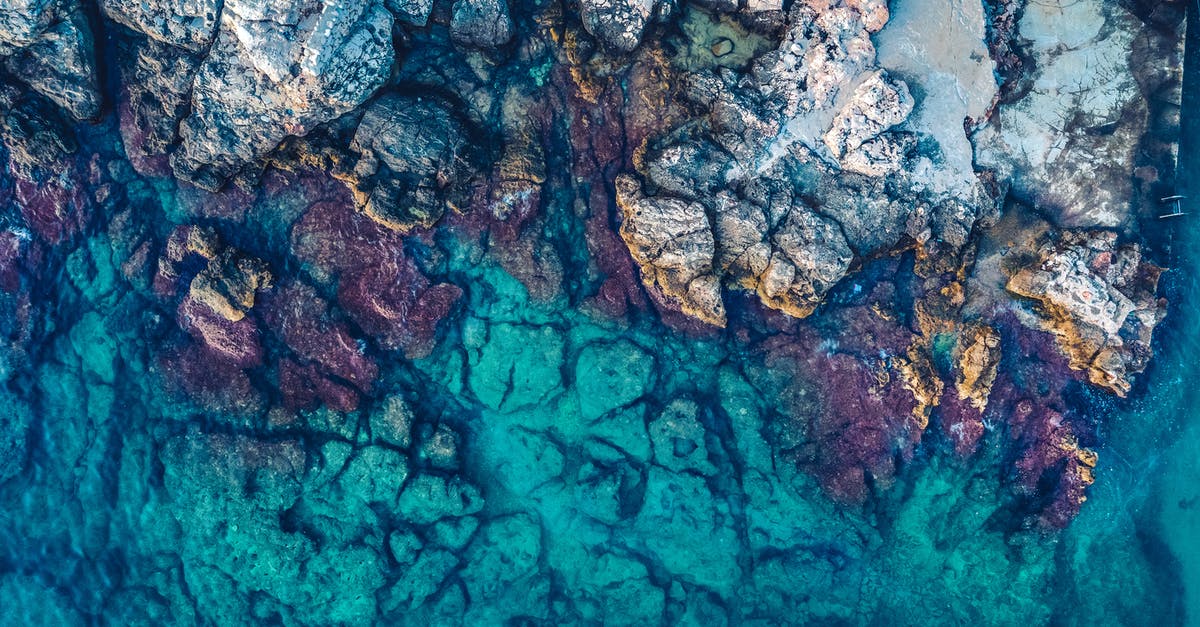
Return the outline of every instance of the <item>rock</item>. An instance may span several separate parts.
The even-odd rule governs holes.
[[[381,405],[370,413],[370,424],[372,437],[378,441],[402,448],[407,448],[411,443],[411,427],[413,423],[412,411],[402,397],[394,395],[386,398]]]
[[[264,319],[269,329],[293,352],[298,360],[289,371],[280,371],[280,384],[288,397],[290,391],[302,392],[303,388],[293,387],[306,381],[315,386],[316,396],[340,411],[350,411],[357,406],[360,393],[370,391],[379,373],[378,366],[372,358],[368,357],[345,323],[331,318],[328,303],[309,286],[291,282],[274,291],[264,304]],[[293,396],[293,404],[304,405],[305,395]],[[289,374],[292,385],[285,385],[285,374]]]
[[[1010,180],[1016,197],[1050,213],[1058,224],[1075,228],[1116,227],[1127,223],[1133,193],[1132,176],[1141,137],[1148,127],[1148,104],[1131,63],[1131,47],[1145,26],[1123,4],[1091,0],[1080,2],[1056,1],[1031,4],[1021,13],[1017,27],[1022,38],[1030,43],[1021,53],[1030,60],[1021,82],[1030,87],[1020,98],[1000,104],[991,120],[975,139],[978,164],[996,169],[1003,180]]]
[[[905,85],[877,65],[871,34],[884,28],[888,15],[886,2],[795,2],[789,14],[789,27],[779,47],[758,57],[747,76],[738,81],[732,74],[696,72],[683,81],[685,97],[708,115],[658,142],[651,140],[637,168],[643,178],[641,191],[626,179],[618,179],[618,193],[624,218],[622,233],[652,295],[660,292],[667,307],[713,324],[723,324],[722,283],[754,291],[765,305],[796,317],[808,316],[821,302],[827,292],[848,273],[855,258],[883,254],[912,240],[932,253],[952,255],[966,244],[976,221],[996,213],[998,194],[962,160],[932,160],[917,148],[922,141],[954,150],[971,147],[962,128],[934,134],[932,126],[906,127],[912,113],[935,117],[934,101],[916,102]],[[715,257],[706,265],[710,236]],[[954,40],[965,47],[973,42],[967,37]],[[706,216],[711,234],[697,219]],[[681,232],[684,222],[697,226]]]
[[[61,0],[53,11],[54,18],[34,39],[10,52],[4,60],[4,66],[12,74],[80,120],[94,119],[100,115],[101,101],[95,55],[95,43],[86,15],[77,1]],[[0,32],[0,56],[5,55],[5,35]],[[19,38],[10,33],[7,38],[11,41]]]
[[[1085,371],[1092,382],[1124,397],[1131,387],[1132,375],[1142,372],[1152,355],[1151,342],[1153,330],[1166,314],[1166,300],[1156,298],[1157,285],[1162,269],[1143,260],[1140,248],[1137,244],[1118,244],[1117,234],[1107,231],[1067,231],[1057,239],[1045,237],[1033,245],[1034,262],[1017,269],[1010,277],[1006,286],[1010,292],[1036,301],[1041,305],[1029,324],[1055,334],[1062,351],[1068,356],[1072,368]]]
[[[635,49],[641,41],[642,32],[661,3],[661,0],[580,0],[580,15],[585,29],[606,45],[619,52],[629,52]]]
[[[456,0],[453,7],[450,30],[452,40],[460,44],[480,48],[493,48],[507,43],[512,39],[514,27],[508,12],[506,0]]]
[[[575,365],[575,381],[583,420],[590,422],[602,417],[609,412],[629,404],[644,395],[650,387],[655,377],[655,360],[638,346],[626,340],[622,340],[609,344],[589,344],[581,350]]]
[[[459,462],[459,436],[454,430],[445,425],[438,425],[436,429],[432,429],[423,437],[420,452],[421,458],[428,462],[432,467],[443,470],[456,470]]]
[[[1010,433],[1021,453],[1015,464],[1018,483],[1017,489],[1033,502],[1037,522],[1044,528],[1061,529],[1074,519],[1086,498],[1085,491],[1095,481],[1094,470],[1099,459],[1096,452],[1080,445],[1074,426],[1059,413],[1027,400],[1017,404],[1010,421],[1012,425]]]
[[[447,517],[462,517],[477,513],[483,508],[483,500],[477,488],[459,477],[449,478],[427,474],[420,474],[413,478],[405,487],[400,496],[397,512],[413,524],[423,525],[432,523]]]
[[[474,158],[465,126],[445,103],[426,97],[415,98],[390,94],[373,103],[364,114],[350,148],[360,156],[348,178],[360,209],[382,226],[403,232],[419,227],[431,227],[441,218],[446,208],[457,209],[465,204]]]
[[[128,95],[128,103],[123,109],[123,130],[127,148],[132,159],[140,155],[164,155],[177,143],[179,123],[188,115],[191,104],[192,85],[201,59],[181,49],[154,39],[146,39],[126,47],[119,47],[117,56],[127,79],[122,83]]]
[[[433,8],[434,0],[387,0],[387,6],[400,22],[419,27],[425,26]]]
[[[656,202],[646,202],[639,185],[632,177],[624,176],[617,178],[617,199],[622,215],[620,234],[640,268],[646,285],[657,289],[681,311],[715,326],[725,326],[725,314],[720,282],[713,272],[715,249],[713,233],[703,206],[699,203],[673,199]]]
[[[835,116],[829,129],[822,139],[836,159],[842,160],[848,153],[853,153],[869,141],[907,119],[913,108],[913,101],[904,83],[894,81],[885,73],[881,71],[872,74],[856,87],[849,100]]]
[[[54,15],[54,9],[58,4],[57,0],[13,0],[0,7],[0,55],[7,49],[18,48],[31,44],[49,25]]]
[[[406,253],[404,239],[400,233],[384,228],[355,209],[347,202],[319,202],[310,206],[291,229],[292,253],[307,264],[320,283],[336,288],[339,304],[363,330],[388,348],[402,348],[411,359],[427,355],[434,348],[439,321],[449,314],[462,293],[461,289],[448,283],[433,283],[424,276],[414,260]]]
[[[653,448],[655,462],[667,469],[676,472],[691,470],[707,476],[715,475],[716,469],[709,460],[704,427],[697,418],[699,408],[695,402],[687,399],[677,399],[669,404],[658,417],[649,424],[649,433]]]
[[[180,126],[181,148],[170,160],[176,174],[209,189],[218,189],[224,181],[272,150],[288,135],[305,135],[315,126],[353,110],[385,82],[394,59],[391,35],[392,17],[379,0],[342,0],[323,3],[315,0],[293,3],[280,0],[227,0],[223,6],[218,34],[195,78],[191,113]],[[253,120],[252,125],[238,121]]]
[[[537,327],[521,325],[495,324],[487,328],[487,341],[471,356],[468,383],[475,396],[487,407],[505,412],[536,407],[548,401],[562,389],[561,367],[563,359],[564,344],[560,332],[550,327]]]
[[[194,52],[202,52],[210,46],[214,39],[222,9],[222,0],[100,0],[101,8],[105,16],[129,28],[147,35],[157,41]]]
[[[0,423],[0,484],[19,474],[25,465],[27,453],[27,435],[33,419],[33,414],[28,405],[6,392],[0,392]]]
[[[981,413],[986,409],[990,392],[997,375],[1001,355],[999,334],[991,328],[983,325],[976,325],[963,332],[956,347],[957,358],[956,363],[955,388],[960,399],[966,401]]]

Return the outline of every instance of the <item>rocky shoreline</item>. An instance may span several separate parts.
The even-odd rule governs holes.
[[[1175,1],[867,0],[588,0],[518,4],[499,0],[16,0],[0,10],[0,393],[15,399],[0,415],[0,494],[35,494],[45,511],[65,511],[53,525],[0,517],[4,541],[99,562],[121,554],[120,600],[86,597],[12,547],[0,559],[0,593],[77,619],[352,624],[371,620],[750,623],[802,605],[804,616],[862,622],[849,596],[814,601],[849,576],[857,589],[879,584],[885,568],[864,555],[884,541],[868,519],[920,489],[925,465],[990,469],[988,525],[1035,557],[1075,518],[1098,480],[1103,419],[1076,399],[1135,397],[1168,303],[1156,291],[1163,268],[1143,235],[1174,189],[1179,137],[1184,3]],[[835,531],[837,517],[854,517],[855,540]],[[1022,620],[1046,619],[1045,608],[1020,606]],[[97,582],[107,573],[77,565]]]

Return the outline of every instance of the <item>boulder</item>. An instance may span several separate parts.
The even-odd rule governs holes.
[[[305,0],[297,3],[284,0],[228,0],[224,3],[217,35],[197,73],[192,96],[192,112],[180,125],[181,149],[171,156],[176,174],[209,189],[218,189],[226,180],[276,147],[286,136],[306,134],[316,126],[350,111],[367,99],[388,78],[394,59],[391,34],[392,17],[380,0]]]

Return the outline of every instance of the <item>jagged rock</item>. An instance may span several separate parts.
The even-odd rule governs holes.
[[[644,198],[630,182],[618,183],[618,192],[626,191],[622,211],[630,226],[621,225],[625,241],[642,270],[643,282],[664,293],[667,306],[714,324],[722,324],[719,284],[726,283],[754,291],[765,304],[796,317],[808,316],[850,268],[853,258],[881,254],[910,240],[948,254],[965,244],[977,219],[994,214],[998,198],[969,167],[964,179],[959,162],[933,161],[916,148],[927,137],[932,145],[953,140],[970,147],[962,128],[944,137],[930,134],[928,127],[905,128],[911,114],[926,105],[915,102],[905,85],[877,65],[871,34],[883,28],[889,14],[885,2],[796,2],[789,13],[789,28],[779,48],[759,56],[747,77],[699,72],[688,77],[684,97],[708,114],[699,132],[691,121],[686,132],[667,136],[659,146],[652,141],[638,169],[644,177]],[[694,223],[681,254],[662,255],[665,243],[677,246],[680,222]],[[705,263],[708,237],[712,238],[715,256],[710,269]],[[706,234],[699,216],[707,217],[712,232]]]
[[[17,3],[26,7],[0,9],[0,49],[5,69],[81,121],[99,116],[101,103],[95,57],[95,44],[88,20],[77,0],[59,0],[47,3]]]
[[[844,159],[849,155],[858,152],[863,145],[872,140],[876,140],[880,134],[907,119],[913,108],[913,101],[904,83],[894,81],[883,71],[872,74],[857,87],[847,102],[834,118],[829,129],[822,139],[833,155],[845,167]],[[868,171],[858,171],[865,174],[878,176],[882,173],[890,173],[900,168],[898,159],[891,167],[884,166]],[[872,162],[879,160],[886,148],[878,147],[871,150]],[[896,157],[900,157],[899,153],[893,152]]]
[[[364,114],[350,149],[359,154],[359,159],[348,178],[360,208],[375,221],[388,228],[404,232],[416,227],[430,227],[440,219],[447,207],[454,209],[464,205],[466,186],[475,160],[464,125],[445,103],[429,98],[416,98],[391,94],[373,103]]]
[[[977,325],[962,333],[956,348],[957,357],[956,361],[955,386],[959,399],[968,402],[981,413],[987,406],[990,392],[997,375],[1001,355],[999,334],[993,329],[984,325]]]
[[[425,26],[433,7],[434,0],[387,0],[387,7],[391,10],[398,20],[404,23],[419,27]]]
[[[715,249],[713,234],[704,208],[700,203],[671,198],[658,202],[647,202],[633,177],[621,176],[616,181],[618,205],[623,213],[620,234],[642,271],[644,281],[660,290],[664,296],[675,301],[679,310],[716,326],[725,326],[725,314],[718,278],[713,274]]]
[[[127,148],[132,155],[164,155],[178,140],[179,123],[188,114],[191,104],[192,85],[200,62],[199,58],[176,47],[153,39],[147,39],[136,43],[126,55],[118,55],[127,79],[123,82],[129,98],[128,110],[129,120],[124,126]]]
[[[227,0],[223,7],[219,32],[195,79],[191,113],[181,124],[182,148],[171,156],[176,174],[214,190],[226,180],[277,146],[287,135],[306,135],[313,127],[348,112],[360,104],[385,82],[394,61],[391,35],[392,17],[379,0],[307,0],[295,3],[282,0]]]
[[[0,8],[0,55],[6,54],[13,49],[30,45],[48,28],[54,16],[54,10],[59,0],[12,0]]]
[[[662,0],[581,0],[580,12],[584,27],[587,31],[607,45],[618,51],[629,52],[636,48],[640,42],[643,30],[662,4]]]
[[[101,8],[107,17],[127,27],[145,34],[160,42],[185,49],[192,52],[201,52],[211,45],[215,36],[222,7],[222,0],[100,0]]]
[[[505,0],[455,0],[450,26],[451,37],[456,43],[481,48],[490,48],[503,45],[512,39],[514,27]]]
[[[1035,245],[1032,263],[1019,268],[1010,276],[1006,288],[1013,293],[1037,301],[1040,305],[1032,323],[1054,334],[1073,368],[1086,371],[1091,381],[1123,397],[1131,388],[1130,377],[1143,370],[1152,354],[1151,341],[1153,330],[1165,315],[1165,301],[1156,297],[1158,279],[1162,269],[1143,260],[1140,247],[1135,244],[1118,245],[1117,234],[1107,231],[1064,232],[1059,239],[1044,238]]]

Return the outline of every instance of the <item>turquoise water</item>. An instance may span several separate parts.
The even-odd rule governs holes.
[[[292,250],[295,222],[321,192],[270,184],[226,215],[217,199],[127,171],[113,119],[78,132],[119,186],[78,238],[54,250],[33,292],[38,302],[24,354],[2,353],[0,401],[0,622],[7,624],[569,624],[1200,625],[1200,424],[1191,376],[1200,345],[1200,328],[1194,322],[1200,241],[1191,222],[1177,226],[1163,287],[1172,311],[1156,337],[1157,358],[1125,402],[1075,385],[1071,401],[1096,417],[1100,463],[1081,514],[1062,532],[1030,527],[1015,514],[1004,425],[993,425],[975,456],[960,461],[930,429],[910,457],[898,454],[892,485],[870,485],[863,503],[833,498],[812,469],[797,463],[823,380],[807,380],[767,358],[771,325],[733,324],[727,333],[694,333],[671,327],[649,308],[616,318],[599,313],[593,299],[605,277],[581,250],[584,219],[567,196],[547,202],[543,232],[568,272],[561,292],[542,299],[505,271],[471,224],[454,224],[402,247],[427,276],[463,289],[428,355],[386,349],[343,312],[328,314],[323,336],[342,328],[378,366],[378,378],[351,409],[282,410],[278,362],[300,351],[261,328],[266,362],[198,394],[180,390],[191,340],[178,326],[173,302],[152,295],[153,263],[137,272],[138,242],[151,240],[160,251],[176,223],[212,225],[229,244],[269,262],[279,291],[292,280],[305,282],[327,302],[338,298],[327,268]],[[821,351],[836,348],[840,309],[869,310],[872,283],[896,283],[911,259],[870,265],[810,321]],[[1200,126],[1188,118],[1182,153],[1186,180],[1200,181]],[[1198,102],[1200,86],[1190,80],[1187,101]]]

